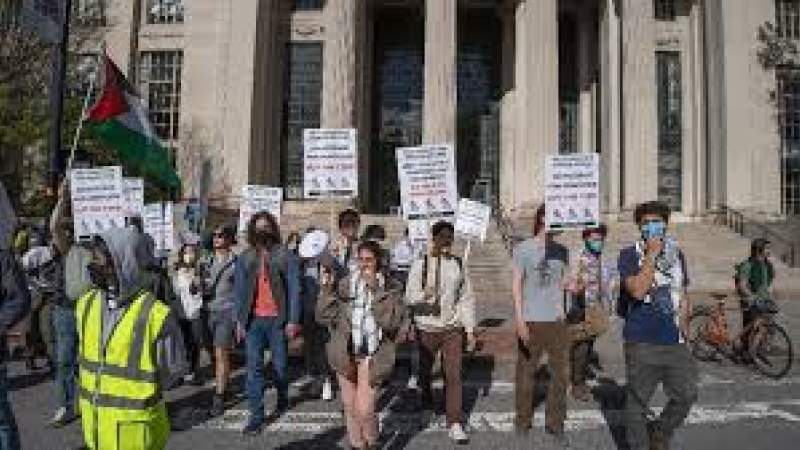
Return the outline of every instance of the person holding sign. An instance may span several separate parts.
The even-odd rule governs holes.
[[[356,267],[355,252],[358,246],[358,233],[360,226],[360,215],[355,209],[346,209],[339,214],[338,219],[339,235],[332,244],[331,249],[332,256],[336,259],[337,265],[337,277],[346,276],[350,270]]]
[[[590,397],[586,384],[593,345],[596,338],[609,328],[609,313],[616,288],[615,264],[602,254],[608,229],[603,223],[597,227],[585,229],[582,233],[584,247],[579,254],[576,262],[571,269],[568,285],[568,289],[572,295],[572,301],[567,316],[572,341],[571,356],[571,367],[572,395],[576,400],[587,401]]]
[[[316,308],[316,320],[330,329],[331,335],[327,345],[327,353],[330,364],[338,376],[347,429],[351,446],[356,449],[374,449],[378,440],[378,425],[375,411],[376,391],[391,374],[394,366],[396,341],[410,325],[399,284],[384,275],[381,261],[383,251],[375,241],[364,241],[357,248],[357,265],[349,275],[337,280],[329,269],[324,269],[321,278],[322,294]]]
[[[246,436],[260,433],[265,421],[263,396],[264,386],[264,351],[268,346],[271,350],[275,384],[277,389],[277,413],[281,414],[289,409],[288,351],[287,338],[295,338],[301,330],[300,319],[301,314],[299,265],[297,259],[281,245],[280,231],[275,217],[270,212],[262,211],[252,216],[247,228],[247,239],[249,246],[238,258],[234,266],[234,289],[236,317],[236,337],[238,342],[246,341],[246,362],[247,368],[246,389],[251,417],[243,432]]]
[[[536,210],[533,238],[525,240],[514,249],[513,258],[512,291],[514,306],[514,315],[518,341],[517,346],[518,350],[516,368],[516,411],[515,428],[518,434],[527,434],[530,429],[533,412],[534,376],[543,353],[547,354],[549,367],[553,376],[549,384],[546,400],[546,432],[560,440],[564,439],[564,423],[566,416],[566,392],[569,369],[569,336],[565,316],[565,279],[569,258],[567,248],[554,240],[554,233],[545,231],[545,205],[543,204]]]
[[[476,322],[475,315],[475,302],[471,285],[462,260],[451,253],[454,236],[454,227],[450,222],[440,221],[432,226],[433,244],[430,253],[414,261],[411,267],[406,287],[406,300],[411,309],[418,332],[414,338],[419,342],[420,360],[419,378],[424,408],[432,410],[431,371],[437,352],[442,352],[445,381],[447,426],[450,438],[460,444],[467,444],[468,436],[463,426],[462,401],[462,380],[461,371],[463,339],[466,330],[468,351],[474,351],[476,344],[474,332]]]

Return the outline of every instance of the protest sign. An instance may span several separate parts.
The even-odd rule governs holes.
[[[423,243],[428,241],[429,235],[429,224],[428,220],[424,219],[420,219],[416,220],[411,220],[407,222],[408,236],[410,240],[416,243]]]
[[[75,238],[77,240],[95,235],[113,227],[125,227],[126,204],[123,194],[123,185],[122,170],[120,166],[107,166],[89,169],[70,169],[70,189]]]
[[[577,229],[596,226],[600,223],[599,192],[599,162],[597,153],[588,154],[558,155],[548,156],[546,167],[546,180],[545,191],[546,205],[545,220],[547,229]]]
[[[173,214],[173,204],[170,202],[160,202],[145,205],[143,209],[143,224],[144,232],[150,236],[155,241],[155,249],[157,253],[163,253],[169,251],[175,250],[175,236]]]
[[[427,145],[420,147],[405,147],[396,149],[396,153],[401,193],[401,203],[404,217],[407,221],[421,219],[441,219],[453,221],[458,200],[454,153],[452,145]]]
[[[142,178],[127,178],[123,178],[123,196],[125,200],[125,209],[126,217],[141,217],[144,204],[144,182]]]
[[[455,225],[454,227],[456,232],[470,239],[479,239],[482,243],[485,239],[487,230],[491,216],[491,207],[482,203],[462,198],[459,202]]]
[[[257,185],[243,185],[238,230],[241,235],[246,232],[247,226],[252,216],[261,211],[266,211],[275,216],[276,220],[280,221],[283,192],[282,188]]]
[[[357,196],[358,186],[358,169],[356,129],[304,129],[304,198],[349,198]]]

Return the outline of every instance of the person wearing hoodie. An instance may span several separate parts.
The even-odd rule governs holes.
[[[78,300],[76,308],[80,373],[79,384],[79,401],[85,445],[91,450],[120,448],[123,441],[127,449],[158,450],[165,448],[169,437],[170,426],[165,403],[162,394],[182,378],[187,366],[180,328],[169,307],[148,290],[148,282],[137,256],[138,239],[135,230],[124,228],[112,228],[95,238],[91,246],[91,260],[88,269],[94,287]]]

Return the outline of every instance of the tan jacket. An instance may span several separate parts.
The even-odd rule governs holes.
[[[352,325],[351,321],[352,309],[349,303],[352,297],[350,290],[350,275],[339,281],[335,290],[330,287],[323,287],[316,309],[316,321],[329,328],[330,338],[326,346],[328,361],[334,370],[350,379],[354,379],[356,367],[352,356],[349,351]],[[383,338],[375,354],[371,357],[370,378],[370,385],[378,386],[391,375],[395,362],[396,342],[410,327],[411,322],[402,300],[402,287],[393,280],[388,279],[385,288],[379,288],[375,296],[374,313],[377,324],[382,330]]]
[[[439,258],[441,264],[438,291],[440,311],[441,315],[435,316],[417,315],[414,319],[419,329],[427,331],[439,331],[452,328],[463,328],[468,332],[473,332],[476,325],[475,300],[466,266],[453,256]],[[436,283],[437,257],[428,256],[427,274],[423,274],[425,263],[425,257],[417,259],[412,264],[406,286],[406,303],[410,306],[433,302],[437,294]],[[427,276],[426,285],[423,290],[422,276]]]

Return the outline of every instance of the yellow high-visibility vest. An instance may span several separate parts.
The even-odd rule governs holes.
[[[113,331],[104,348],[101,325],[101,300],[99,291],[91,290],[79,299],[76,306],[77,327],[79,336],[79,402],[85,442],[91,450],[159,450],[164,448],[168,439],[170,428],[156,368],[155,342],[169,312],[168,307],[148,293],[141,293],[133,300]]]

